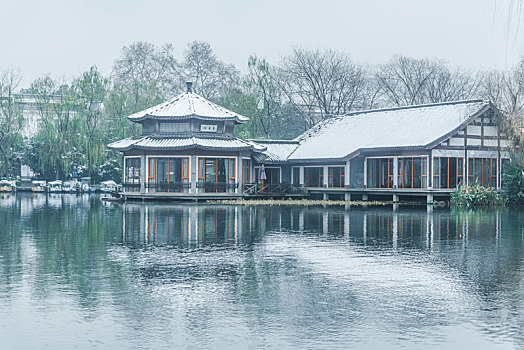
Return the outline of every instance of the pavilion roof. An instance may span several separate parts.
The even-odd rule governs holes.
[[[148,150],[181,150],[195,148],[200,149],[224,151],[230,151],[251,150],[257,152],[262,152],[267,149],[263,146],[251,141],[241,139],[233,136],[223,135],[213,135],[197,133],[188,135],[186,134],[154,134],[145,136],[133,137],[114,142],[108,145],[109,149],[120,151],[125,151],[133,149]]]
[[[229,110],[214,103],[191,91],[191,85],[188,81],[188,87],[187,91],[165,102],[128,116],[131,121],[138,122],[148,119],[163,120],[180,120],[193,118],[205,120],[231,120],[237,123],[243,123],[248,122],[249,118]]]

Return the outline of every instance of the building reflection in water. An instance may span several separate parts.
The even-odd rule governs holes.
[[[310,234],[331,237],[342,237],[355,243],[370,245],[389,245],[395,249],[404,246],[417,246],[421,248],[432,248],[436,241],[453,241],[457,243],[470,239],[497,239],[501,231],[501,210],[493,210],[484,212],[436,210],[418,210],[369,209],[359,208],[348,210],[342,208],[264,207],[197,205],[181,205],[175,206],[127,203],[124,205],[123,240],[126,244],[147,245],[171,245],[180,247],[231,244],[250,244],[271,232],[284,232]]]
[[[195,246],[232,243],[237,244],[246,244],[251,243],[251,235],[253,231],[253,226],[250,220],[253,216],[253,208],[245,207],[221,206],[198,206],[194,205],[176,206],[125,203],[124,208],[124,222],[123,239],[124,243],[154,245]]]

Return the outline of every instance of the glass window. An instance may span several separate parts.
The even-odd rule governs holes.
[[[428,161],[426,157],[420,159],[422,159],[422,186],[423,188],[427,188],[428,186],[428,167],[427,169]]]
[[[127,189],[126,190],[132,191],[136,191],[136,192],[140,191],[140,179],[141,173],[140,175],[141,169],[140,158],[125,158],[125,166],[124,173],[125,181]]]
[[[485,187],[490,187],[497,188],[497,158],[468,158],[468,178],[469,184],[476,184]]]
[[[457,158],[457,186],[465,184],[464,183],[464,175],[463,177],[464,171],[464,163],[463,158]]]
[[[148,188],[150,192],[188,192],[189,186],[183,184],[189,184],[189,158],[161,157],[153,157],[149,159],[149,172],[151,176],[148,177]]]
[[[250,183],[251,181],[250,171],[251,169],[251,160],[249,159],[243,159],[242,162],[242,173],[243,183],[246,184]]]
[[[496,188],[497,186],[497,160],[495,159],[491,159],[491,174],[490,185],[492,188]]]
[[[399,188],[423,188],[427,187],[427,158],[423,157],[403,157],[399,158],[398,173],[399,171],[398,184]]]
[[[149,158],[148,174],[148,178],[154,178],[155,174],[155,158]]]
[[[402,187],[405,188],[412,188],[413,174],[413,165],[412,158],[404,158],[403,165],[403,175],[404,173]]]
[[[372,159],[367,159],[367,187],[372,188],[393,188],[393,158],[376,158]]]
[[[448,158],[445,158],[441,157],[440,160],[440,188],[445,189],[449,188],[448,187],[449,182],[448,180],[449,172],[448,164],[449,166]]]
[[[188,123],[162,122],[164,123],[160,123],[160,132],[173,133],[186,132],[190,131],[190,124]]]
[[[199,158],[199,167],[198,171],[199,177],[197,186],[201,192],[234,192],[236,187],[236,175],[235,166],[236,162],[234,158]]]
[[[292,179],[293,185],[297,186],[300,185],[300,168],[298,167],[293,167],[292,170]]]
[[[304,168],[304,176],[305,186],[308,187],[322,187],[323,185],[323,167],[308,167]]]
[[[329,167],[328,170],[328,187],[333,188],[343,188],[344,186],[344,167]]]

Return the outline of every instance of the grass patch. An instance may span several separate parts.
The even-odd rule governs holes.
[[[214,204],[231,205],[258,206],[329,206],[341,206],[345,205],[358,206],[372,205],[379,206],[384,206],[393,204],[393,202],[385,201],[353,201],[331,200],[313,200],[303,199],[299,200],[287,199],[289,200],[255,199],[246,200],[244,199],[239,199],[237,200],[221,200],[207,201],[206,203]]]

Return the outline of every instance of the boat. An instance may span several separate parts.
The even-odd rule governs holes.
[[[66,181],[68,182],[63,182],[62,187],[62,192],[67,193],[76,193],[76,184],[73,182]]]
[[[82,183],[76,180],[73,180],[69,182],[71,182],[72,192],[76,193],[80,193],[82,190]]]
[[[46,191],[46,181],[40,180],[36,180],[32,181],[32,192],[35,193],[41,193]]]
[[[81,179],[81,186],[80,188],[81,192],[86,193],[95,192],[95,187],[91,186],[91,178],[89,177],[84,177],[82,178]]]
[[[117,185],[115,181],[112,180],[102,181],[101,184],[100,191],[103,193],[109,193],[116,192],[117,188]]]
[[[58,193],[62,192],[62,186],[63,182],[59,180],[54,181],[50,182],[49,181],[47,189],[49,193]]]
[[[16,182],[14,181],[4,180],[0,180],[0,192],[14,192],[16,188]]]

